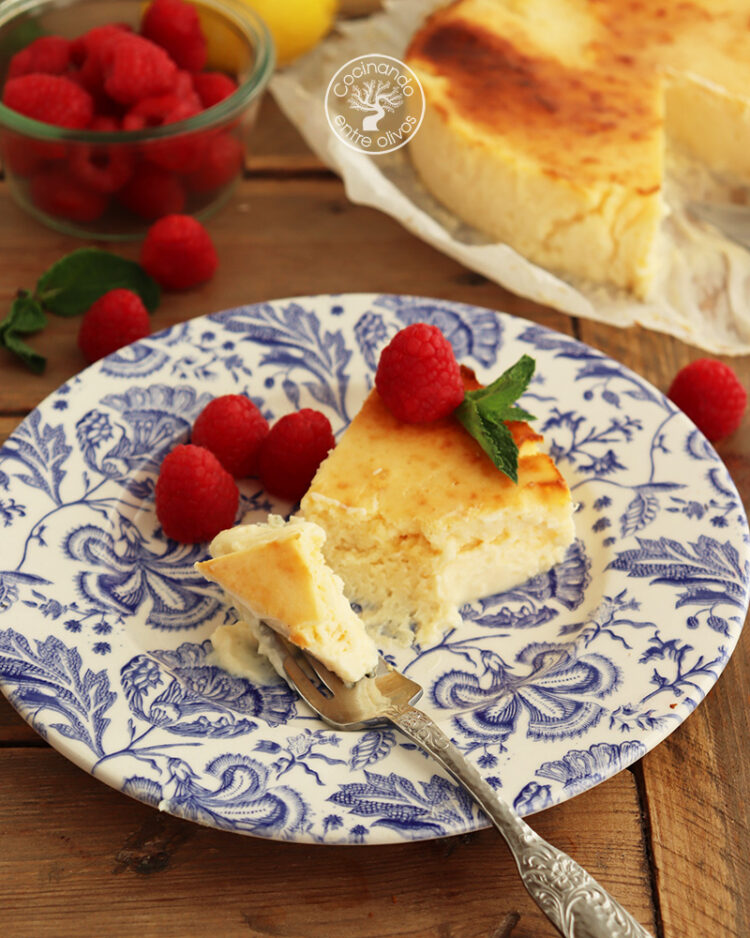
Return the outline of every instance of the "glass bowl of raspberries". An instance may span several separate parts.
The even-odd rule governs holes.
[[[142,237],[155,219],[172,214],[190,214],[203,219],[225,203],[243,170],[248,137],[274,66],[273,43],[263,21],[238,0],[5,0],[0,5],[0,151],[6,179],[17,202],[37,219],[58,230],[81,237],[116,240]]]

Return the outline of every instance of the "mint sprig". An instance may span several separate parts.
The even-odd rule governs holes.
[[[472,391],[465,392],[464,400],[453,413],[467,431],[476,439],[495,465],[516,484],[518,480],[518,448],[505,421],[528,421],[536,418],[522,408],[515,405],[515,401],[524,393],[535,371],[535,360],[524,354],[519,360],[488,386]]]
[[[0,344],[19,357],[27,366],[30,370],[38,374],[44,370],[45,364],[45,359],[31,348],[20,336],[38,332],[46,325],[47,319],[39,303],[25,291],[21,291],[12,304],[10,312],[0,324]]]
[[[24,290],[19,291],[8,315],[0,324],[0,345],[19,357],[29,369],[38,374],[44,372],[46,360],[19,337],[37,332],[46,326],[45,310],[63,317],[70,317],[82,314],[97,300],[106,293],[119,287],[138,293],[149,312],[155,311],[160,302],[160,287],[137,263],[104,250],[92,248],[83,248],[70,253],[54,264],[39,278],[34,293]]]

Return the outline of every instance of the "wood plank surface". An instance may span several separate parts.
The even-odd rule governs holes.
[[[62,938],[95,935],[101,938],[197,938],[203,936],[266,938],[503,938],[553,938],[555,933],[525,893],[500,837],[492,830],[438,841],[382,847],[323,847],[266,842],[202,827],[160,813],[105,787],[50,750],[13,749],[2,752],[0,815],[0,901],[3,938]],[[534,828],[591,868],[645,926],[653,927],[647,858],[641,836],[639,799],[631,772],[624,772],[600,787],[533,819]]]
[[[19,416],[0,416],[0,446],[2,446],[8,437],[21,421],[22,418],[20,414]]]
[[[536,320],[566,332],[571,329],[569,318],[520,299],[414,238],[394,220],[375,210],[350,204],[338,179],[330,175],[319,178],[244,179],[232,201],[211,222],[210,229],[220,257],[220,271],[211,282],[189,292],[166,294],[152,321],[154,331],[200,315],[236,306],[276,298],[325,293],[388,292],[432,296],[489,306],[522,316],[533,314]],[[20,362],[0,348],[3,379],[2,410],[5,414],[26,412],[85,365],[75,345],[79,320],[51,317],[47,329],[27,341],[49,360],[44,376],[32,375]],[[19,287],[32,288],[45,268],[80,244],[53,232],[48,233],[13,204],[6,189],[0,189],[0,254],[6,274],[0,283],[0,308],[7,308]],[[117,245],[116,252],[137,259],[138,244]]]
[[[0,934],[3,938],[59,936],[247,936],[258,938],[551,938],[552,932],[523,891],[504,847],[492,831],[434,842],[387,847],[325,848],[265,842],[204,828],[163,815],[101,785],[54,752],[0,698],[0,835]],[[441,297],[501,309],[582,338],[665,389],[680,366],[703,353],[675,340],[640,328],[621,330],[565,316],[513,296],[415,239],[390,218],[347,202],[341,183],[316,160],[270,98],[264,100],[245,175],[234,199],[209,225],[222,262],[219,276],[200,289],[166,297],[154,317],[155,330],[218,309],[274,298],[324,292],[399,292]],[[746,632],[718,684],[691,718],[631,770],[531,820],[535,828],[588,867],[659,938],[747,938],[750,933],[750,715],[750,641]],[[0,443],[46,395],[84,366],[75,348],[77,321],[56,319],[31,343],[50,358],[46,375],[35,377],[0,351]],[[6,308],[18,287],[31,287],[45,267],[81,243],[46,230],[17,209],[0,183],[0,308]],[[748,504],[750,496],[750,415],[739,432],[717,447]],[[750,388],[750,357],[728,359]],[[369,9],[374,0],[345,0],[347,14]],[[121,254],[137,258],[138,245],[114,245]]]
[[[747,756],[750,728],[750,635],[746,627],[720,680],[694,714],[663,743],[644,758],[639,767],[643,779],[644,803],[648,819],[664,936],[715,936],[745,938],[750,934],[750,766]],[[641,329],[620,330],[583,320],[579,325],[582,340],[605,351],[647,378],[665,394],[675,373],[688,362],[706,354],[676,340]],[[716,447],[737,485],[747,512],[750,507],[750,411],[746,413],[740,429]],[[722,359],[732,365],[745,387],[750,388],[750,356]]]
[[[247,169],[255,175],[266,174],[281,175],[295,173],[300,174],[327,173],[327,169],[310,150],[297,130],[284,116],[270,94],[266,94],[262,102],[256,122],[249,136],[248,146]]]

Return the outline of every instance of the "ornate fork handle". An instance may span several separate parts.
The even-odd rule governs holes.
[[[468,762],[437,725],[424,713],[408,705],[394,706],[384,714],[415,742],[428,752],[468,790],[503,836],[513,855],[525,887],[536,903],[565,938],[651,938],[650,934],[580,866],[571,858],[539,837],[494,791]]]

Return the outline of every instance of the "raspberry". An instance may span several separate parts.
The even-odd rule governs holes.
[[[109,116],[96,114],[92,121],[89,129],[96,131],[107,133],[114,133],[121,129],[120,122],[113,116]]]
[[[108,205],[108,198],[103,194],[92,190],[73,179],[64,167],[54,166],[40,172],[32,178],[30,187],[31,197],[35,205],[49,215],[81,223],[91,223],[103,215]]]
[[[83,67],[90,56],[96,56],[106,45],[111,38],[120,36],[124,33],[132,33],[130,26],[123,23],[109,24],[93,28],[72,41],[70,49],[70,56],[73,64],[79,67]]]
[[[716,442],[733,433],[740,425],[747,403],[747,393],[731,367],[718,360],[703,358],[691,362],[677,373],[668,391],[668,396],[696,425],[710,442]]]
[[[71,44],[69,40],[59,36],[49,36],[36,39],[25,48],[11,57],[6,78],[8,80],[32,73],[39,73],[61,75],[67,71],[71,60]]]
[[[122,126],[125,131],[134,131],[156,127],[186,119],[200,112],[200,108],[173,93],[166,94],[142,99],[130,109],[123,119]]]
[[[119,288],[108,292],[98,299],[83,316],[78,335],[78,346],[86,360],[90,363],[108,355],[128,344],[149,335],[151,330],[148,313],[140,297],[130,290]]]
[[[450,344],[437,327],[424,323],[414,323],[397,333],[381,354],[375,378],[376,388],[387,407],[398,419],[410,423],[429,422],[449,415],[463,400],[464,388],[459,367]]]
[[[258,457],[261,444],[269,432],[269,424],[254,403],[244,396],[231,394],[216,398],[207,405],[195,421],[192,432],[192,442],[213,452],[227,471],[238,479],[258,474]]]
[[[177,67],[167,53],[159,46],[140,36],[124,34],[115,40],[110,39],[102,49],[101,57],[104,79],[104,88],[108,95],[120,104],[130,106],[146,98],[165,94],[173,88],[177,77]]]
[[[179,0],[154,0],[144,16],[141,27],[142,34],[165,49],[179,67],[198,72],[205,67],[207,56],[207,45],[197,12],[194,7]]]
[[[144,99],[133,107],[123,119],[123,129],[128,130],[139,130],[145,127],[155,127],[184,120],[200,112],[200,105],[196,95],[194,102],[171,93],[163,96]],[[143,152],[148,160],[156,165],[173,172],[189,173],[198,169],[202,162],[207,141],[205,135],[190,132],[178,136],[171,140],[151,142],[144,146]]]
[[[197,171],[203,162],[208,140],[205,134],[188,133],[179,135],[172,140],[164,140],[148,144],[143,148],[147,160],[155,165],[174,173],[193,173]]]
[[[155,489],[155,505],[157,517],[166,536],[182,543],[193,543],[210,540],[220,531],[233,525],[239,502],[238,488],[233,478],[209,450],[192,444],[183,444],[174,448],[163,461]]]
[[[149,221],[169,215],[179,214],[184,209],[186,198],[182,184],[174,175],[156,166],[144,162],[136,170],[134,175],[118,194],[118,198],[122,205],[137,216]]]
[[[88,81],[83,71],[71,71],[65,76],[71,81],[87,92],[91,97],[93,102],[94,118],[88,129],[94,129],[93,124],[98,118],[109,116],[118,119],[118,127],[121,110],[121,106],[112,101],[105,93],[102,86],[98,87]]]
[[[125,35],[131,34],[129,27],[115,24],[109,24],[93,28],[72,42],[71,49],[71,58],[74,64],[80,67],[80,71],[74,74],[77,81],[98,99],[104,98],[104,86],[103,57],[111,44],[118,41]]]
[[[207,142],[200,167],[194,172],[186,176],[187,187],[193,192],[202,194],[213,191],[230,182],[240,173],[244,164],[244,146],[233,134],[225,133],[212,138]]]
[[[218,72],[204,72],[193,75],[193,84],[204,108],[212,107],[228,97],[237,90],[237,83],[225,74]]]
[[[259,464],[260,476],[266,490],[272,494],[295,502],[299,500],[307,490],[320,464],[336,443],[328,419],[320,412],[307,408],[284,416],[273,426],[261,446]]]
[[[134,155],[128,147],[116,145],[94,146],[83,144],[73,144],[71,150],[69,164],[72,176],[92,190],[103,193],[113,193],[121,189],[133,175],[134,167]],[[104,129],[101,125],[107,118],[96,118],[99,129]]]
[[[74,82],[62,76],[41,74],[29,74],[10,80],[5,84],[2,101],[7,107],[36,120],[62,127],[80,129],[87,127],[93,118],[94,109],[92,97],[82,88]]]
[[[152,277],[166,289],[178,290],[190,288],[211,279],[218,265],[217,254],[208,232],[196,219],[186,215],[170,215],[159,220],[148,231],[141,253],[141,264]]]
[[[203,110],[203,105],[195,87],[193,74],[185,70],[178,70],[173,92],[176,96],[190,104],[198,111]]]
[[[206,135],[190,132],[178,136],[171,140],[149,143],[144,148],[144,154],[149,161],[162,168],[180,174],[190,174],[198,170],[203,163],[208,139]]]

